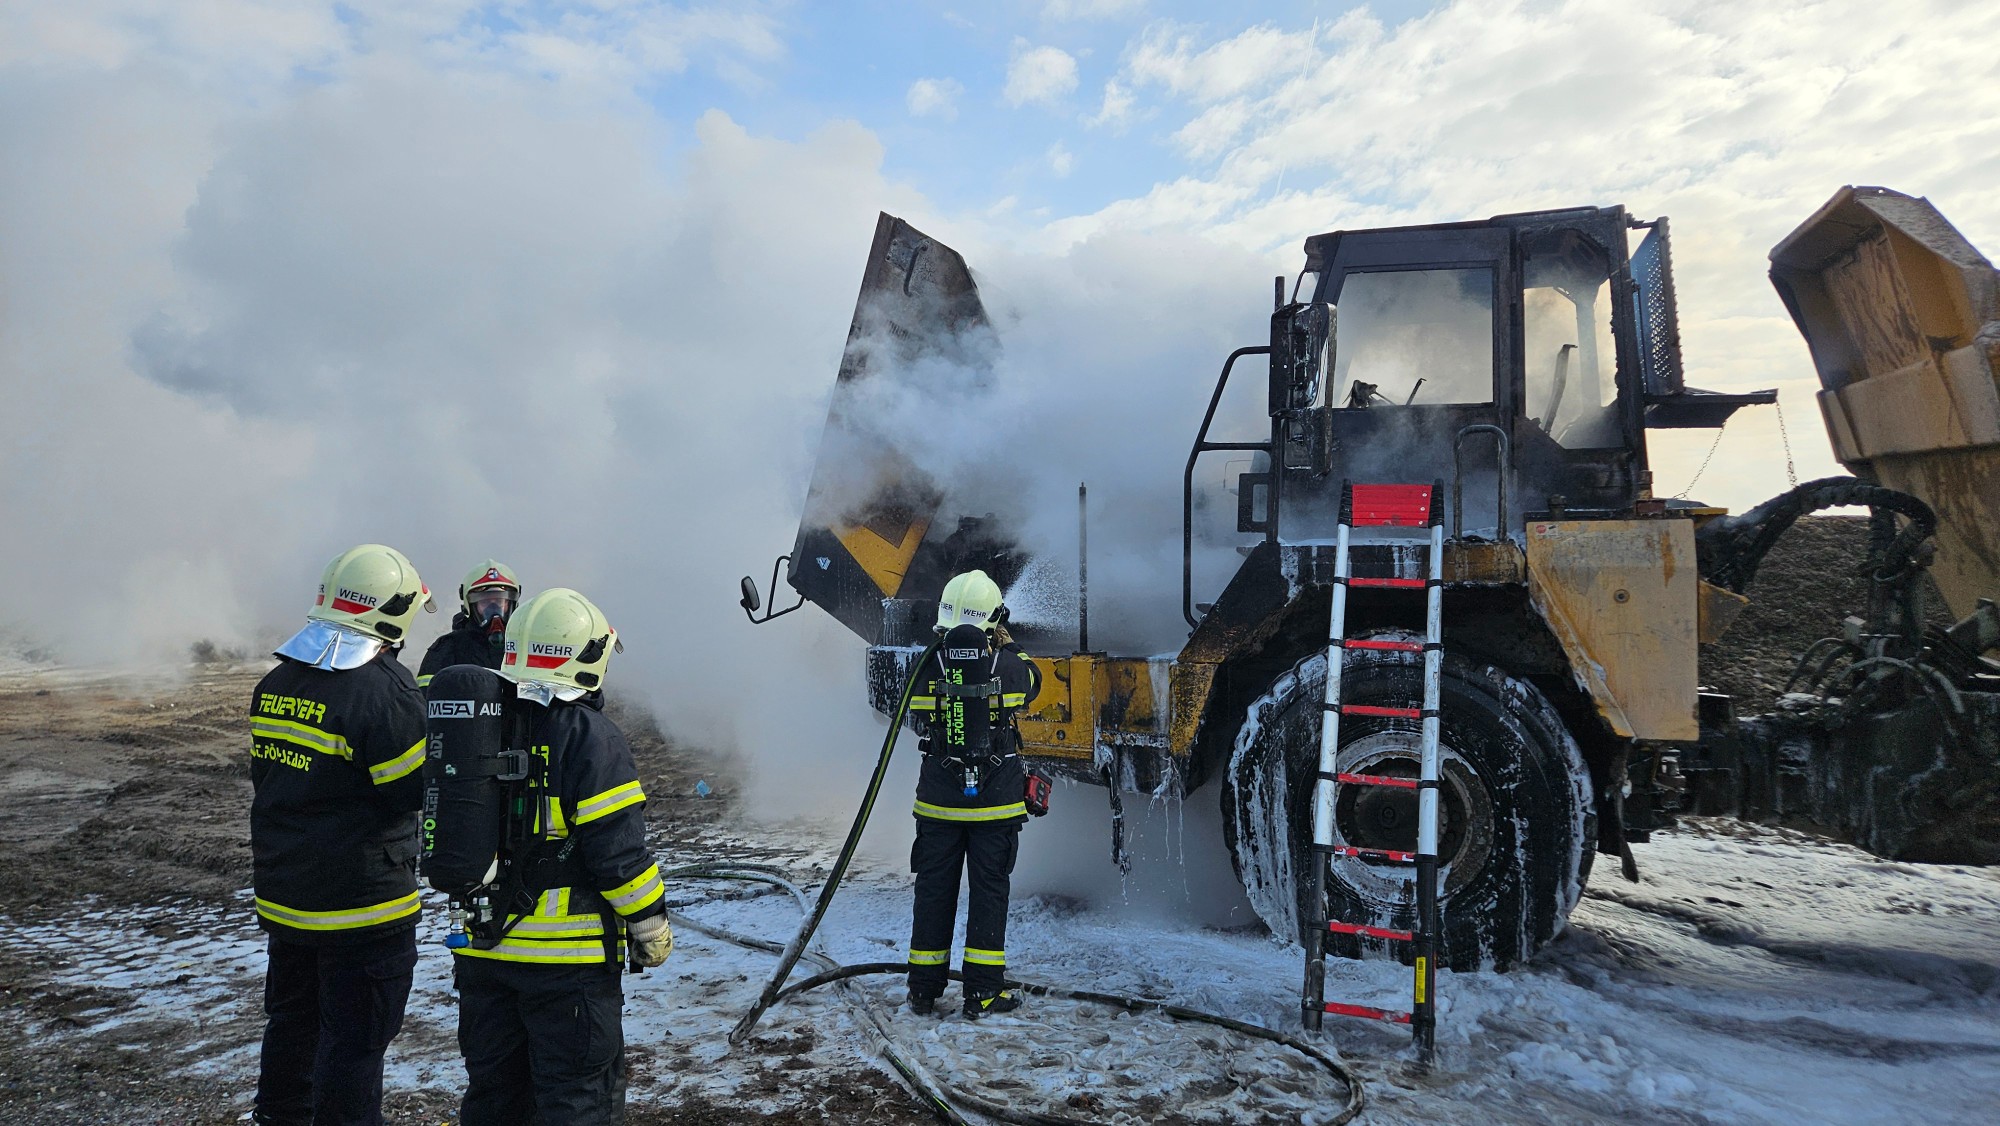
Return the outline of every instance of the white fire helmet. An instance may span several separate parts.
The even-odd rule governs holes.
[[[507,622],[500,674],[517,685],[519,695],[546,704],[552,699],[569,701],[601,689],[610,657],[624,648],[603,613],[583,595],[568,588],[551,588],[522,603]]]
[[[996,583],[982,570],[972,570],[956,576],[946,584],[938,605],[937,629],[942,633],[962,624],[976,625],[990,633],[994,628],[1002,605],[1002,593]]]
[[[336,557],[325,567],[314,606],[308,611],[308,625],[275,652],[320,668],[342,670],[357,667],[374,658],[384,646],[402,643],[419,608],[435,613],[435,601],[408,558],[394,549],[378,544],[362,544]]]

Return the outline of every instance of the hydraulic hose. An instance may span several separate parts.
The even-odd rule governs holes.
[[[779,964],[757,1003],[741,1018],[728,1037],[730,1045],[740,1045],[750,1034],[766,1010],[774,1003],[786,979],[796,965],[819,926],[842,880],[856,850],[879,793],[905,719],[914,687],[926,663],[936,650],[938,643],[934,642],[924,649],[912,666],[895,713],[886,731],[876,766],[840,854],[801,928],[781,955]]]

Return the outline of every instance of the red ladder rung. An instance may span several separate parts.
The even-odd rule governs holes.
[[[1419,788],[1419,779],[1409,778],[1346,773],[1339,773],[1335,776],[1339,783],[1401,788],[1414,790]]]
[[[1356,846],[1330,846],[1331,854],[1357,858],[1372,858],[1386,860],[1397,863],[1414,863],[1416,858],[1413,852],[1364,848]]]
[[[1422,718],[1422,708],[1405,708],[1364,705],[1342,705],[1342,713],[1346,715],[1414,719]]]
[[[1393,1023],[1408,1024],[1412,1020],[1411,1013],[1368,1006],[1348,1004],[1336,1002],[1325,1002],[1322,1007],[1324,1012],[1330,1014],[1385,1021]]]
[[[1351,484],[1352,526],[1401,527],[1427,527],[1430,519],[1432,485],[1371,485]]]
[[[1420,578],[1359,577],[1350,577],[1347,581],[1351,587],[1411,589],[1419,589],[1425,587],[1427,580]]]
[[[1325,925],[1326,929],[1333,933],[1348,934],[1387,940],[1408,942],[1413,940],[1413,934],[1408,931],[1393,930],[1360,924],[1355,924],[1329,920]]]
[[[1341,642],[1343,648],[1386,651],[1421,653],[1426,648],[1423,642],[1412,642],[1366,640],[1345,640]]]

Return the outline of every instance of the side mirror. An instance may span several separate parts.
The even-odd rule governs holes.
[[[802,594],[793,605],[782,610],[768,611],[759,616],[758,612],[763,606],[758,586],[751,577],[746,576],[741,579],[739,587],[740,596],[739,603],[753,625],[762,624],[799,608],[806,600]],[[778,590],[779,576],[785,564],[791,559],[790,554],[780,555],[774,563],[771,583],[774,593]]]

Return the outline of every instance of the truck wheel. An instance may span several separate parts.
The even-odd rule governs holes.
[[[1455,971],[1510,967],[1532,954],[1560,933],[1587,880],[1596,833],[1591,784],[1578,748],[1550,704],[1533,686],[1494,669],[1446,654],[1441,689],[1440,961]],[[1325,905],[1307,903],[1312,807],[1327,659],[1322,651],[1300,661],[1250,707],[1225,774],[1221,797],[1231,856],[1251,902],[1274,934],[1306,937],[1306,928],[1328,918],[1400,930],[1414,927],[1413,866],[1339,857],[1330,864]],[[1416,847],[1416,795],[1411,789],[1343,785],[1337,793],[1335,843],[1412,852]],[[1349,716],[1341,720],[1338,771],[1417,778],[1420,772],[1421,728],[1417,719]],[[1408,707],[1421,700],[1422,659],[1420,654],[1351,650],[1343,669],[1345,703]],[[1329,953],[1360,956],[1362,939],[1328,935]],[[1406,943],[1393,943],[1394,952],[1406,963],[1413,956]],[[1400,632],[1384,638],[1422,640]]]

